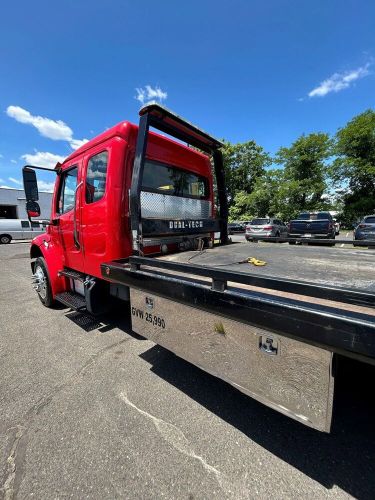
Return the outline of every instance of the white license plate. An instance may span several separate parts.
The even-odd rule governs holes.
[[[312,234],[305,234],[303,235],[302,236],[302,237],[309,238],[313,237],[312,236]]]

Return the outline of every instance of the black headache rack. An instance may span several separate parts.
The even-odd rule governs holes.
[[[166,108],[155,103],[151,103],[141,108],[137,141],[130,193],[131,224],[133,243],[133,254],[142,255],[144,236],[177,235],[220,232],[220,239],[222,243],[227,243],[227,218],[228,214],[227,199],[224,176],[224,171],[222,155],[220,148],[223,144],[219,141],[189,122],[183,119]],[[216,179],[219,205],[219,217],[215,219],[211,218],[196,220],[180,220],[152,219],[142,218],[141,211],[141,200],[142,180],[147,148],[149,127],[154,128],[201,150],[212,155]]]
[[[358,290],[324,286],[313,283],[252,275],[246,273],[219,270],[211,267],[177,263],[142,257],[130,257],[101,265],[102,275],[105,279],[153,294],[221,316],[257,327],[341,354],[359,359],[371,364],[375,364],[375,315],[349,311],[331,306],[316,304],[308,302],[308,296],[339,302],[375,308],[375,295]],[[276,296],[255,291],[242,289],[235,285],[249,285],[304,295],[304,301]],[[196,276],[206,278],[205,282],[196,278]],[[207,283],[207,277],[212,281]]]

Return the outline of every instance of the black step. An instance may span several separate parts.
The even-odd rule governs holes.
[[[86,276],[76,271],[69,269],[64,269],[59,271],[58,272],[58,276],[62,276],[83,282],[86,280]]]
[[[77,311],[81,311],[86,310],[86,301],[84,297],[76,293],[69,291],[65,292],[63,292],[56,295],[55,299],[68,307]]]

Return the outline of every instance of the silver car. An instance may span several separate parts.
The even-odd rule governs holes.
[[[47,223],[46,221],[31,221],[31,225],[28,220],[12,219],[0,219],[0,243],[5,244],[9,243],[13,240],[31,239],[45,231]]]
[[[354,232],[354,240],[360,241],[367,240],[375,240],[375,215],[370,215],[363,218],[363,219],[355,229]]]
[[[286,224],[279,219],[275,218],[254,218],[246,227],[245,237],[247,241],[251,241],[258,238],[277,237],[287,237],[287,232],[288,232]]]

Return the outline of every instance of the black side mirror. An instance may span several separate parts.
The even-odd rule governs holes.
[[[35,201],[30,200],[26,202],[26,209],[29,219],[32,217],[39,217],[41,212],[39,204]]]
[[[35,202],[39,200],[37,181],[35,170],[28,167],[23,167],[23,181],[24,189],[26,197],[26,201],[28,202],[30,201]]]

